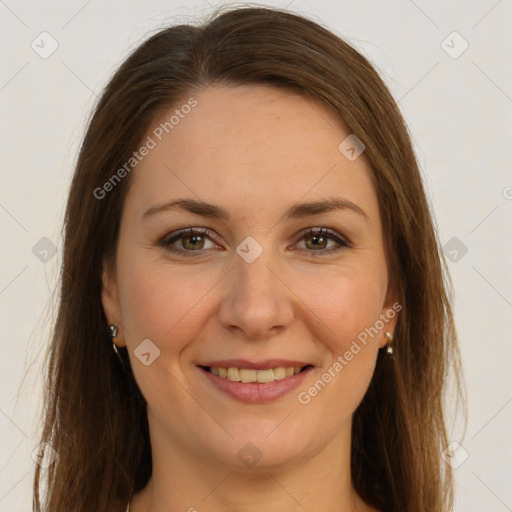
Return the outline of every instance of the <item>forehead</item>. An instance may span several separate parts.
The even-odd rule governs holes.
[[[287,206],[302,200],[312,200],[338,193],[348,200],[361,204],[370,217],[378,216],[377,199],[364,153],[354,161],[348,160],[337,147],[350,133],[336,115],[323,105],[291,92],[267,86],[211,86],[191,94],[157,117],[142,141],[151,139],[154,146],[132,171],[132,183],[125,207],[140,213],[154,204],[185,196],[223,205],[230,210],[258,214],[263,206],[278,213]]]

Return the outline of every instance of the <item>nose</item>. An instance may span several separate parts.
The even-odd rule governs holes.
[[[226,277],[219,313],[219,319],[224,328],[234,332],[238,331],[237,335],[250,340],[265,340],[287,328],[294,319],[293,294],[284,279],[284,274],[271,250],[264,249],[262,253],[253,261],[249,263],[237,253],[234,256],[233,267]]]

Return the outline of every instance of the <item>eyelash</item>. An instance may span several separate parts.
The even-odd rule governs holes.
[[[205,250],[187,250],[174,248],[170,248],[171,244],[187,236],[195,236],[193,235],[205,236],[213,241],[215,237],[212,232],[207,229],[188,228],[164,237],[158,244],[170,252],[183,255],[187,257],[194,257]],[[334,253],[351,246],[348,241],[338,236],[333,232],[324,228],[317,229],[313,228],[308,228],[295,243],[301,241],[309,236],[321,236],[337,243],[339,246],[328,249],[324,249],[316,251],[307,249],[296,250],[300,253],[315,257]]]

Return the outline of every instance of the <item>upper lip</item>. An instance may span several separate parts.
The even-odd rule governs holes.
[[[269,369],[280,367],[301,367],[311,365],[311,363],[296,360],[274,359],[269,359],[258,361],[252,361],[245,359],[227,359],[221,360],[209,361],[199,364],[199,366],[211,367],[228,368],[232,367],[233,368],[254,369],[258,370]]]

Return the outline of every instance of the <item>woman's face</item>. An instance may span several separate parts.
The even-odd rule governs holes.
[[[172,453],[238,468],[294,464],[326,449],[348,447],[352,414],[364,396],[372,376],[379,347],[386,345],[385,332],[394,330],[396,319],[388,278],[377,199],[364,153],[356,159],[358,147],[348,141],[338,149],[349,134],[331,111],[300,96],[267,86],[217,87],[210,86],[160,115],[142,141],[149,150],[140,150],[122,215],[115,272],[105,272],[102,300],[109,321],[120,326],[119,342],[127,345],[135,377],[148,405],[148,416],[153,446],[170,447]],[[326,201],[337,202],[336,209],[320,205]],[[178,234],[189,227],[198,232]]]

